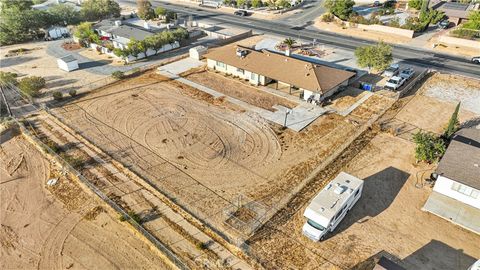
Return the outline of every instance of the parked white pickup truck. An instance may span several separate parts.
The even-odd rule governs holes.
[[[393,90],[397,90],[405,83],[406,79],[399,76],[393,76],[386,82],[385,87],[385,88]]]

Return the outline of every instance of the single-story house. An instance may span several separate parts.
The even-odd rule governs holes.
[[[79,68],[78,61],[79,60],[75,59],[72,55],[67,55],[65,56],[57,59],[57,61],[58,67],[63,70],[69,72],[75,70]]]
[[[480,233],[480,124],[476,127],[468,128],[463,128],[455,134],[436,170],[437,178],[432,192],[424,206],[423,210],[430,212],[475,232]]]
[[[163,31],[171,29],[172,25],[151,25],[146,21],[135,18],[134,19],[124,20],[126,21],[109,19],[100,21],[92,26],[93,30],[99,35],[101,40],[107,41],[111,41],[114,48],[127,49],[129,41],[133,39],[140,41]],[[148,49],[147,56],[155,55],[155,54],[171,50],[180,47],[179,43],[175,41],[174,43],[164,45],[158,52],[152,49]],[[146,56],[142,53],[140,53],[137,58],[132,56],[127,59],[127,61],[144,58]],[[114,55],[111,51],[104,47],[100,49],[104,53]],[[91,46],[95,48],[102,46]]]
[[[469,3],[453,2],[437,1],[439,0],[432,2],[432,7],[436,10],[443,11],[448,18],[449,21],[457,25],[463,22],[468,19],[470,12],[479,9],[480,3]]]
[[[319,101],[334,94],[343,86],[348,85],[349,79],[355,76],[355,73],[323,65],[316,64],[279,53],[265,50],[256,50],[252,48],[231,44],[213,50],[205,55],[208,68],[212,69],[244,79],[255,85],[266,85],[272,83],[276,83],[276,89],[280,84],[286,86],[290,89],[297,89],[302,91],[301,97],[305,100],[315,100]]]

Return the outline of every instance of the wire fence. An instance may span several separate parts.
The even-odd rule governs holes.
[[[24,122],[19,121],[16,117],[12,117],[13,121],[19,126],[21,131],[27,138],[33,142],[40,148],[45,151],[62,166],[63,169],[76,176],[78,180],[86,186],[102,200],[118,213],[141,234],[147,239],[172,262],[177,268],[184,270],[191,269],[163,243],[149,232],[125,211],[123,208],[113,201],[87,179],[67,161],[48,146],[42,142],[38,134],[35,133],[35,129],[30,126],[33,132],[32,132],[25,126]],[[25,99],[18,91],[11,89],[10,90],[15,92],[20,98]],[[6,99],[3,91],[6,87],[2,87],[2,99]],[[46,105],[43,105],[47,113],[50,111]],[[28,106],[32,106],[38,108],[31,104]],[[14,87],[11,84],[10,87]]]

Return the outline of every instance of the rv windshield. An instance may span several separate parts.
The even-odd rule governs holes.
[[[325,230],[325,228],[319,224],[309,219],[308,218],[307,222],[309,225],[321,231]]]

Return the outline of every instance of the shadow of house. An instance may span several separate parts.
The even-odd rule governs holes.
[[[363,261],[351,268],[353,270],[369,270],[376,269],[375,267],[379,260],[383,257],[396,264],[402,268],[389,267],[384,268],[390,270],[401,269],[420,269],[424,270],[457,269],[468,269],[477,259],[464,253],[462,249],[456,249],[442,242],[435,240],[431,240],[430,242],[403,259],[400,259],[384,250],[383,250]]]
[[[431,240],[430,242],[405,258],[401,262],[408,269],[423,269],[427,270],[446,269],[468,269],[476,260],[476,259],[464,253],[462,249],[456,249],[442,242],[435,240]]]
[[[364,185],[361,198],[340,223],[333,233],[329,235],[327,233],[327,238],[333,237],[347,229],[355,223],[360,222],[360,223],[364,222],[370,218],[378,215],[388,208],[392,203],[411,174],[408,173],[393,167],[388,167],[383,170],[372,175],[364,179]]]

